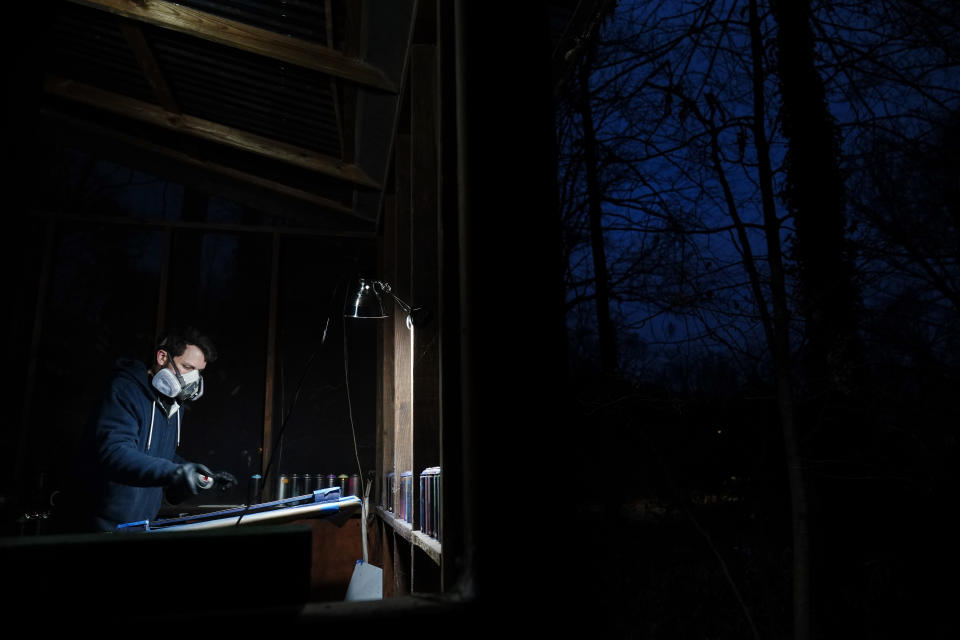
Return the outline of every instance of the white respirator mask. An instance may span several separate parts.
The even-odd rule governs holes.
[[[180,403],[188,401],[195,401],[203,395],[204,387],[203,379],[199,371],[195,369],[186,373],[185,375],[181,375],[175,363],[171,357],[170,362],[174,368],[174,372],[165,367],[155,373],[152,379],[152,386],[163,395],[173,399]]]

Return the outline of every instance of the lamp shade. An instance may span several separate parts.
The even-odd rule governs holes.
[[[387,317],[383,309],[381,298],[374,281],[364,279],[360,279],[358,288],[352,297],[349,299],[347,308],[345,312],[345,317],[362,319],[367,318],[375,319]]]

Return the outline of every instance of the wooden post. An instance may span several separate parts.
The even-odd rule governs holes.
[[[413,479],[415,487],[413,504],[415,529],[423,529],[423,523],[419,521],[420,500],[417,477],[426,467],[439,465],[440,400],[439,396],[440,358],[438,307],[439,303],[437,138],[436,133],[436,54],[434,45],[422,44],[412,46],[410,73],[411,187],[411,286],[409,303],[415,307],[423,307],[433,316],[429,322],[414,329],[412,356],[414,432],[412,454]]]
[[[412,336],[406,325],[405,314],[393,300],[384,299],[384,305],[391,317],[394,329],[394,350],[395,354],[394,381],[395,438],[394,461],[396,476],[393,490],[400,492],[400,474],[412,469],[413,388],[411,346]],[[395,282],[391,283],[396,296],[409,301],[411,259],[410,248],[410,165],[411,143],[409,135],[398,135],[396,142],[396,154],[395,167],[396,181],[395,262],[397,266]],[[399,504],[395,494],[394,512],[399,518],[404,516],[398,512]]]
[[[379,477],[377,481],[380,488],[378,503],[395,508],[393,491],[386,495],[385,477],[387,473],[396,473],[394,461],[395,449],[394,445],[396,424],[395,397],[395,362],[394,325],[392,320],[380,322],[380,349],[382,370],[380,377],[380,414],[378,424],[379,433],[378,442]],[[380,257],[380,275],[389,281],[394,279],[396,234],[395,229],[396,202],[394,196],[389,196],[385,201],[384,223]]]
[[[561,223],[556,206],[556,162],[547,16],[542,3],[514,3],[508,21],[488,4],[458,0],[455,4],[456,71],[458,133],[460,332],[461,421],[464,489],[462,493],[465,567],[459,591],[477,596],[485,610],[507,619],[516,616],[511,635],[569,632],[569,617],[557,613],[574,610],[578,590],[565,587],[562,536],[538,536],[536,553],[517,554],[516,530],[530,525],[534,500],[550,498],[546,491],[575,457],[576,437],[570,437],[564,405],[565,366]],[[500,481],[520,473],[531,498],[505,501]],[[503,310],[537,309],[537,313],[514,313],[492,317],[492,309]],[[522,166],[522,170],[505,169],[505,162]]]
[[[436,312],[439,334],[440,375],[438,386],[440,401],[439,466],[449,472],[441,474],[441,514],[442,554],[440,584],[441,591],[452,591],[455,587],[463,556],[463,490],[462,425],[460,417],[460,334],[458,260],[458,217],[456,84],[454,34],[454,4],[439,1],[435,6],[437,39],[436,56],[437,69],[436,132],[438,147],[438,259],[439,303]]]

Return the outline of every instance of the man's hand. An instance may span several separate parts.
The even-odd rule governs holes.
[[[231,473],[224,471],[213,474],[214,486],[219,490],[223,492],[228,491],[237,485],[237,480]]]
[[[205,465],[190,462],[186,462],[177,467],[168,486],[171,493],[175,496],[182,496],[183,499],[191,495],[197,495],[200,489],[200,474],[209,477],[215,476]]]

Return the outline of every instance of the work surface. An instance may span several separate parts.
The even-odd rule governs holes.
[[[259,504],[240,506],[179,517],[149,521],[138,521],[119,525],[118,531],[177,531],[210,529],[261,524],[281,524],[305,519],[347,517],[360,510],[362,502],[355,496],[340,497],[338,487],[314,491],[310,494]]]

